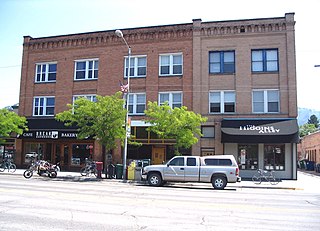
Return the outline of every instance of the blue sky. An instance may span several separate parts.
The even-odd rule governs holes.
[[[67,34],[149,26],[185,23],[191,23],[192,19],[200,18],[204,21],[214,21],[274,17],[282,17],[289,12],[295,12],[296,30],[297,83],[298,87],[298,106],[313,109],[320,110],[320,67],[313,67],[320,64],[320,32],[319,28],[320,18],[320,0],[303,1],[299,0],[269,0],[264,2],[255,0],[226,0],[222,1],[206,0],[193,1],[177,0],[164,0],[160,1],[144,0],[14,0],[0,0],[0,108],[18,103],[19,99],[19,93],[21,70],[23,36],[29,35],[34,38]]]

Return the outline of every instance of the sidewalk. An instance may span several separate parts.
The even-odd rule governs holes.
[[[301,171],[299,168],[298,175],[298,180],[283,180],[276,185],[272,185],[268,182],[263,182],[260,184],[255,184],[250,180],[243,180],[242,182],[233,184],[228,184],[226,188],[243,188],[272,189],[298,190],[303,190],[307,191],[320,192],[320,173],[316,173],[315,171]],[[147,182],[130,180],[123,181],[122,179],[106,179],[104,173],[101,179],[96,178],[92,176],[91,177],[81,176],[79,172],[68,172],[63,171],[59,172],[56,179],[75,181],[105,181],[122,183],[135,184],[147,184]],[[184,187],[189,187],[193,186],[198,187],[211,187],[211,185],[207,183],[191,183],[169,183],[172,185]],[[21,175],[23,178],[23,173],[26,169],[18,169],[13,173],[9,173],[8,171],[0,172],[0,176],[3,175]]]

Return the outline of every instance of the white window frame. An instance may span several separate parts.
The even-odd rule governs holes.
[[[228,114],[232,114],[236,113],[236,92],[233,90],[227,90],[223,91],[209,91],[209,114],[223,114],[221,113]],[[211,112],[211,93],[219,93],[220,95],[220,112]],[[234,93],[234,102],[233,100],[234,106],[234,112],[225,112],[225,103],[230,101],[225,101],[225,93]]]
[[[95,71],[99,72],[99,59],[97,58],[93,58],[95,59],[87,59],[75,60],[74,63],[74,80],[76,81],[91,80],[98,79],[98,73],[96,77],[95,72]],[[81,71],[79,70],[77,70],[77,63],[79,63],[80,62],[85,62],[85,78],[83,79],[78,79],[77,76],[77,71]],[[93,68],[89,70],[89,62],[93,62]],[[92,71],[92,76],[89,76],[89,71]],[[98,62],[98,66],[96,69],[95,67],[97,61]]]
[[[55,97],[53,96],[35,96],[33,99],[33,116],[54,116],[55,114],[56,113],[51,114],[47,114],[47,112],[49,108],[53,108],[53,112],[54,112],[55,108],[55,102],[53,106],[53,107],[50,105],[48,107],[48,99],[52,99],[52,97],[55,101]],[[43,100],[43,105],[38,105],[36,108],[36,100]],[[40,115],[41,107],[42,108],[42,112]],[[37,109],[38,113],[36,115],[36,109]]]
[[[170,53],[168,54],[160,54],[159,57],[159,76],[179,76],[183,75],[183,53]],[[161,66],[162,57],[169,57],[169,73],[167,74],[162,74],[161,71],[162,64]],[[173,61],[173,57],[175,56],[181,56],[181,64],[174,64]],[[181,65],[181,73],[173,73],[174,67],[176,65]]]
[[[130,56],[130,72],[131,74],[131,70],[133,67],[133,75],[130,74],[130,79],[131,78],[134,77],[132,78],[146,77],[147,73],[147,55],[138,55],[136,56]],[[127,78],[127,74],[128,62],[128,56],[125,56],[124,63],[124,78]],[[140,67],[145,67],[146,71],[146,74],[142,75],[139,75],[138,71]],[[145,58],[145,66],[139,66],[138,64],[138,60],[141,58]]]
[[[56,77],[55,80],[49,80],[49,73],[55,73],[55,77],[57,74],[57,62],[44,62],[42,63],[36,63],[35,72],[35,83],[52,82],[56,82]],[[49,66],[55,64],[56,66],[56,71],[54,72],[49,72]],[[38,73],[39,75],[40,74],[40,80],[37,80]],[[39,73],[38,70],[39,65],[41,69]],[[45,68],[45,71],[43,71],[43,66],[47,66]],[[42,75],[44,75],[44,80],[42,80]]]
[[[159,92],[158,97],[158,105],[162,105],[166,102],[168,102],[168,104],[172,109],[173,107],[173,105],[176,104],[180,103],[181,105],[180,107],[184,106],[183,105],[183,92],[181,91],[174,91],[172,92]],[[160,101],[161,98],[160,97],[161,94],[168,94],[169,96],[169,101],[161,102]],[[175,94],[180,94],[181,96],[181,102],[173,102],[173,95]]]
[[[280,93],[279,89],[256,89],[252,91],[252,113],[265,113],[276,114],[280,113]],[[260,102],[255,101],[254,96],[254,92],[263,92],[263,101],[259,103],[263,103],[263,111],[255,111],[255,107],[254,104]],[[278,108],[277,112],[269,112],[269,107],[268,109],[269,103],[273,103],[271,102],[277,102],[278,106]],[[272,92],[276,92],[278,93],[277,97],[278,97],[277,101],[268,101],[268,94]]]
[[[92,102],[96,102],[96,95],[94,94],[90,94],[86,95],[73,95],[73,101],[72,99],[74,105],[75,100],[76,100],[81,97],[84,97]]]
[[[133,109],[133,111],[128,113],[131,115],[143,115],[146,113],[142,112],[137,112],[137,109],[138,105],[144,105],[145,110],[146,108],[146,93],[129,93],[129,106],[132,105]],[[138,103],[138,102],[137,98],[138,94],[139,96],[144,95],[144,103],[142,104],[143,103]],[[133,101],[134,102],[130,103],[130,98],[133,97]]]

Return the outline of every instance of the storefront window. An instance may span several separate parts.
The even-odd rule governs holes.
[[[239,144],[238,149],[238,160],[239,164],[243,170],[254,170],[258,168],[258,144]]]
[[[284,169],[285,163],[285,145],[283,144],[279,144],[281,145],[265,145],[264,148],[264,168],[267,170],[286,170]]]
[[[25,163],[29,163],[33,160],[43,159],[43,155],[44,145],[43,143],[25,143],[24,147]]]
[[[93,144],[72,144],[72,155],[71,164],[74,165],[81,165],[85,163],[86,158],[91,159],[92,159],[93,149]]]

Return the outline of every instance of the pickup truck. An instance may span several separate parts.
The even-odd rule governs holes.
[[[165,164],[161,165],[152,165],[144,167],[142,174],[142,179],[148,181],[149,185],[154,186],[161,186],[168,182],[205,182],[212,183],[212,186],[216,189],[224,189],[228,183],[233,183],[240,182],[241,178],[239,176],[239,168],[235,159],[233,155],[215,155],[213,156],[207,156],[203,157],[195,156],[175,156]]]

